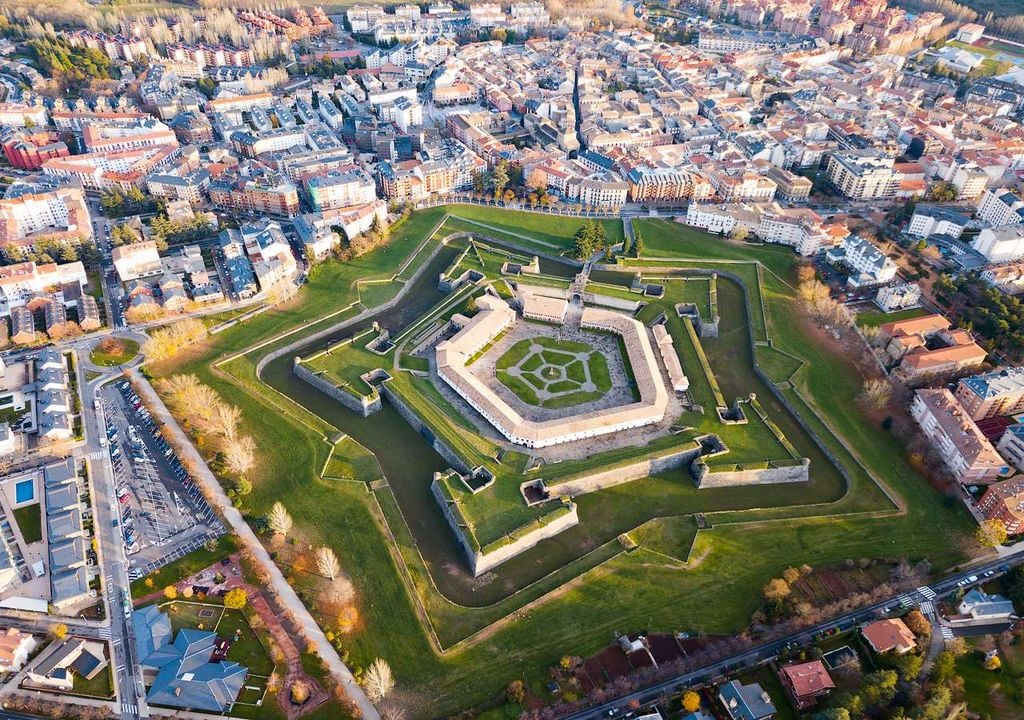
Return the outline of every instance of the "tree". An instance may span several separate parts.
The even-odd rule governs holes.
[[[790,595],[791,589],[788,583],[783,578],[774,578],[767,583],[763,590],[764,596],[767,601],[776,603],[780,602]]]
[[[682,696],[682,706],[685,711],[689,713],[695,713],[700,707],[701,702],[699,694],[692,690],[687,690]]]
[[[986,547],[998,547],[1006,542],[1008,535],[1005,523],[999,519],[989,519],[981,522],[975,534],[978,543]]]
[[[890,382],[884,378],[870,378],[864,382],[859,398],[863,404],[872,409],[879,410],[888,405],[892,397],[892,386]]]
[[[333,582],[341,572],[340,564],[333,550],[328,547],[321,547],[317,553],[317,566],[319,573],[328,579]]]
[[[507,685],[505,693],[506,699],[509,703],[521,704],[525,700],[526,694],[526,690],[524,682],[520,678],[512,681]]]
[[[1000,657],[996,654],[991,654],[986,660],[984,665],[985,669],[992,671],[996,671],[1000,669],[1002,664]]]
[[[800,577],[801,573],[797,568],[791,567],[783,571],[783,579],[789,584],[796,582]]]
[[[902,618],[909,629],[917,636],[926,636],[930,635],[932,628],[929,621],[919,609],[913,609]]]
[[[50,627],[49,634],[56,640],[61,641],[67,638],[69,631],[69,629],[67,625],[63,623],[58,623]]]
[[[496,163],[491,175],[491,182],[494,192],[495,198],[501,197],[509,182],[508,161],[501,157]]]
[[[226,440],[224,447],[224,456],[225,466],[231,474],[242,475],[249,471],[255,465],[255,453],[256,445],[254,440],[248,436],[244,436],[231,440]]]
[[[745,241],[749,235],[749,231],[745,226],[739,225],[735,225],[729,235],[732,240],[740,242]]]
[[[644,244],[642,235],[639,231],[635,233],[634,252],[634,257],[640,258],[643,253],[643,244]]]
[[[370,665],[364,673],[362,683],[367,696],[372,702],[378,702],[384,699],[394,688],[394,679],[389,664],[381,658],[376,658]]]
[[[246,591],[241,588],[233,588],[224,595],[224,606],[229,609],[242,610],[246,605],[248,600]]]
[[[178,594],[177,588],[173,585],[169,585],[164,588],[163,593],[166,598],[172,600],[176,598]]]
[[[271,530],[276,534],[287,536],[291,530],[293,523],[292,518],[281,502],[275,502],[268,517],[268,524]]]

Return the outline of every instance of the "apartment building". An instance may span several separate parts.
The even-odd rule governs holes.
[[[144,241],[139,243],[122,245],[112,249],[111,255],[115,269],[121,282],[127,282],[141,278],[158,275],[163,272],[163,267],[154,241]]]
[[[235,168],[226,171],[209,185],[208,191],[211,202],[218,207],[242,213],[265,213],[279,215],[294,216],[299,211],[299,201],[297,188],[292,182],[280,174],[263,165],[253,162],[242,164]]]
[[[735,175],[720,171],[714,170],[707,173],[708,178],[718,197],[725,202],[770,202],[774,199],[777,188],[776,183],[767,177],[753,172],[745,172]]]
[[[1007,428],[1004,432],[997,444],[997,449],[1008,462],[1018,470],[1024,472],[1024,423],[1018,423]]]
[[[17,128],[32,127],[46,127],[49,122],[49,116],[46,108],[41,102],[31,105],[14,102],[0,102],[0,126]]]
[[[105,153],[125,151],[157,146],[176,146],[178,142],[177,136],[166,124],[148,116],[140,118],[133,115],[126,116],[116,113],[98,113],[89,118],[85,119],[82,130],[82,141],[87,153]]]
[[[847,283],[851,288],[879,285],[892,281],[897,274],[898,266],[886,255],[867,240],[855,235],[851,235],[844,239],[839,247],[827,250],[826,259],[830,264],[844,266],[849,272]]]
[[[993,228],[1024,223],[1024,202],[1015,192],[1002,188],[991,188],[984,192],[979,202],[977,216],[979,220],[986,223]]]
[[[361,168],[353,166],[347,168],[306,178],[303,182],[304,187],[316,212],[372,202],[377,199],[376,186],[372,178]]]
[[[47,159],[65,157],[70,154],[67,146],[64,142],[60,141],[55,133],[45,132],[30,132],[17,130],[7,130],[0,139],[4,155],[13,167],[24,170],[38,170]]]
[[[842,195],[853,200],[888,199],[895,197],[900,184],[901,174],[894,169],[894,160],[871,151],[830,152],[826,157],[825,174],[829,180]]]
[[[685,219],[687,225],[700,228],[712,233],[729,234],[737,227],[741,227],[749,232],[753,231],[758,225],[760,221],[760,213],[753,207],[741,204],[732,204],[704,203],[690,202],[687,207],[687,213]]]
[[[969,217],[950,208],[934,205],[917,204],[906,231],[909,235],[922,238],[926,238],[935,235],[945,235],[958,239],[970,221]]]
[[[38,237],[54,237],[79,241],[92,241],[93,231],[90,215],[83,192],[76,188],[60,188],[48,191],[34,192],[32,186],[16,186],[16,192],[9,192],[7,197],[0,201],[0,248],[10,244],[30,248]]]
[[[1000,520],[1005,526],[1008,534],[1015,535],[1024,532],[1024,479],[1016,478],[996,482],[988,486],[977,505],[978,510],[982,513],[987,520]],[[1024,455],[1022,455],[1021,464],[1024,464]],[[1014,426],[1020,428],[1024,426]]]
[[[915,283],[903,282],[898,282],[880,288],[876,294],[874,301],[878,307],[887,313],[909,308],[918,307],[922,293],[920,286]]]
[[[83,264],[79,261],[59,265],[55,263],[39,265],[31,261],[0,266],[0,316],[9,315],[12,309],[26,305],[31,299],[48,291],[71,285],[81,290],[87,282],[87,276]]]
[[[916,390],[910,409],[911,414],[931,443],[943,462],[958,481],[964,484],[986,484],[994,482],[1007,474],[1007,467],[1005,462],[968,414],[960,406],[953,394],[947,389],[929,389]]]
[[[1017,260],[1024,258],[1024,225],[1017,224],[983,229],[971,244],[972,248],[984,257],[991,263],[1002,263]]]
[[[988,353],[975,343],[968,332],[960,329],[953,329],[950,322],[940,314],[882,324],[879,329],[879,341],[885,349],[885,361],[892,366],[894,376],[907,383],[912,383],[960,374],[981,367]]]
[[[990,372],[959,379],[954,393],[961,405],[973,420],[978,420],[993,417],[1012,415],[1019,412],[1024,412],[1024,367],[1007,367]]]
[[[753,232],[764,242],[786,245],[802,256],[812,256],[824,247],[830,247],[835,244],[836,239],[823,224],[823,219],[815,212],[807,208],[784,208],[774,203],[761,209],[759,221]],[[845,227],[840,227],[844,238],[848,232]]]
[[[173,164],[182,155],[176,141],[174,145],[151,146],[122,151],[89,153],[49,159],[43,163],[43,173],[67,181],[78,181],[87,189],[104,191],[114,189],[127,190],[131,188],[143,188],[148,174]]]

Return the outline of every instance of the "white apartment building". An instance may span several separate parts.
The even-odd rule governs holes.
[[[853,287],[872,286],[890,282],[895,278],[898,267],[892,260],[868,241],[856,235],[850,235],[843,242],[841,246],[827,251],[826,258],[829,263],[835,265],[843,264],[849,269],[848,286]]]
[[[993,227],[1001,227],[1007,225],[1021,224],[1024,220],[1024,203],[1018,195],[1011,191],[1000,188],[993,188],[985,191],[981,197],[978,207],[978,219]]]
[[[776,205],[760,210],[760,219],[753,231],[764,242],[786,245],[802,256],[814,255],[824,244],[831,242],[831,237],[822,229],[822,218],[810,209],[785,209]]]
[[[375,26],[381,23],[385,20],[385,14],[383,6],[377,5],[355,5],[348,9],[346,15],[350,26],[353,33],[368,33],[372,32]]]
[[[144,241],[139,243],[124,245],[113,248],[111,255],[116,270],[121,281],[126,282],[143,277],[159,275],[163,272],[163,267],[154,241]]]
[[[470,17],[472,24],[478,27],[483,28],[501,27],[505,25],[507,18],[500,4],[492,3],[479,3],[470,6]]]
[[[79,261],[63,264],[52,263],[40,265],[30,261],[0,267],[0,316],[7,316],[12,308],[23,306],[33,297],[49,289],[71,284],[77,284],[80,290],[88,282],[83,264]]]
[[[304,180],[305,188],[315,211],[322,211],[373,202],[376,198],[376,186],[372,178],[362,169],[354,166],[349,169],[309,177]]]
[[[825,170],[828,178],[846,198],[858,200],[891,198],[895,196],[900,184],[900,173],[894,169],[894,160],[869,151],[858,152],[828,153]]]
[[[991,263],[1002,263],[1024,258],[1024,225],[1007,225],[1002,227],[983,229],[972,243],[972,248],[983,256]]]
[[[738,204],[716,204],[691,202],[688,206],[685,221],[687,225],[700,228],[712,233],[726,234],[730,233],[738,226],[742,227],[748,231],[752,231],[760,223],[760,217],[757,211],[747,206]]]
[[[26,193],[0,201],[0,245],[20,240],[39,233],[77,235],[84,240],[92,240],[93,230],[90,216],[83,192],[76,188],[60,188],[49,192]]]
[[[903,309],[915,307],[920,304],[921,288],[915,283],[900,282],[880,288],[877,293],[875,299],[876,305],[887,313]]]
[[[542,27],[550,24],[550,15],[544,4],[540,2],[521,2],[517,3],[512,3],[510,7],[512,19],[515,24],[523,24],[533,27]]]
[[[9,127],[24,127],[30,124],[35,127],[47,127],[49,119],[46,107],[41,104],[37,105],[29,105],[18,103],[0,103],[0,126]]]
[[[938,234],[948,235],[959,239],[970,220],[970,218],[949,208],[932,205],[918,205],[908,225],[906,232],[915,237],[925,238]]]
[[[975,199],[980,197],[987,188],[989,180],[988,174],[974,163],[955,164],[951,167],[947,177],[943,178],[958,189],[958,199]]]
[[[565,190],[565,197],[586,206],[605,207],[620,207],[626,203],[629,188],[628,184],[620,180],[576,177],[568,180]]]

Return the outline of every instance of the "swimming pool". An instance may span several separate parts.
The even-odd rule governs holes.
[[[16,504],[20,504],[34,500],[34,482],[32,479],[29,479],[18,482],[15,487],[16,499]]]

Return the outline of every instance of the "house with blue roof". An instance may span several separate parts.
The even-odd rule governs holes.
[[[1006,622],[1016,618],[1014,605],[1009,599],[1001,595],[987,593],[979,587],[974,587],[963,596],[957,608],[960,617],[950,618],[951,622],[958,621],[966,623],[997,623]]]
[[[170,619],[155,606],[147,606],[134,613],[132,617],[138,657],[148,686],[147,702],[154,705],[221,713],[230,711],[244,685],[249,670],[235,662],[226,660],[212,661],[217,639],[215,633],[196,629],[181,629],[171,642]]]
[[[756,682],[745,686],[737,680],[733,680],[719,687],[719,698],[729,716],[733,720],[768,720],[774,716],[776,709],[768,693]]]

